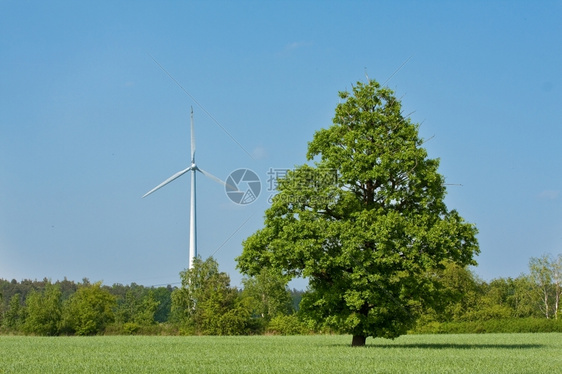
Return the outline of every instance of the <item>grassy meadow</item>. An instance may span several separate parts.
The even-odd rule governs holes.
[[[259,336],[225,337],[195,336],[186,337],[162,336],[31,337],[27,336],[0,336],[0,373],[239,373],[542,373],[562,373],[562,333],[543,333],[539,334],[513,334],[407,335],[394,340],[368,338],[366,347],[350,348],[351,336]]]

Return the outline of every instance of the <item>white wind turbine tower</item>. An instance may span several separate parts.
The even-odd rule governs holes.
[[[193,119],[193,108],[191,108],[191,163],[189,167],[183,170],[178,172],[145,194],[143,198],[178,178],[191,170],[191,186],[190,219],[189,267],[191,270],[193,266],[193,261],[197,256],[197,238],[196,197],[196,173],[200,172],[204,175],[226,186],[226,183],[213,175],[199,168],[195,162],[195,149],[196,151],[195,143]]]

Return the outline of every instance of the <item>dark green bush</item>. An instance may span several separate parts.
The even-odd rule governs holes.
[[[302,322],[297,316],[293,314],[294,315],[279,315],[273,318],[269,323],[267,328],[267,332],[271,334],[288,335],[295,335],[306,334],[310,333],[310,332],[305,323]]]

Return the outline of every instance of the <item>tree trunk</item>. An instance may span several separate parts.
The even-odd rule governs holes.
[[[366,338],[366,336],[357,335],[353,335],[352,342],[352,347],[363,346],[365,346]]]
[[[558,312],[560,300],[560,284],[558,283],[556,283],[555,292],[555,297],[554,314],[556,321],[558,318]]]

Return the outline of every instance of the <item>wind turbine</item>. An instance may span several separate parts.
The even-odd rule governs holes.
[[[189,267],[189,269],[192,269],[194,260],[197,256],[197,246],[196,199],[196,173],[199,172],[219,183],[226,185],[222,180],[207,172],[198,167],[195,162],[195,152],[196,150],[194,133],[193,114],[193,109],[191,106],[191,163],[189,167],[176,173],[148,192],[143,197],[143,198],[147,196],[171,182],[188,172],[191,171],[191,186],[190,219]]]

